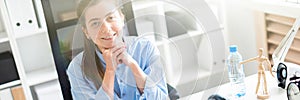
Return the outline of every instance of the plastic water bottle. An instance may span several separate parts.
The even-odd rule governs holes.
[[[246,94],[246,90],[244,81],[245,77],[243,65],[238,64],[242,61],[242,57],[237,51],[237,47],[236,45],[232,45],[228,48],[230,49],[230,54],[227,59],[228,72],[230,81],[232,94],[235,98],[239,98],[245,95]]]

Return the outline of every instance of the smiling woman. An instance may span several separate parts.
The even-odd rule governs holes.
[[[71,85],[71,90],[73,99],[85,100],[98,99],[96,100],[113,99],[138,100],[138,99],[165,100],[168,94],[166,81],[160,60],[160,53],[154,44],[146,39],[140,38],[123,36],[124,16],[119,7],[118,2],[111,0],[82,0],[78,6],[77,12],[80,22],[80,27],[84,35],[84,51],[73,58],[73,59],[69,65],[67,72]]]

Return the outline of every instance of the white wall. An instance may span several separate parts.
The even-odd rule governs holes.
[[[241,0],[223,0],[224,5],[224,11],[223,9],[224,17],[224,29],[225,39],[228,45],[235,44],[238,46],[238,49],[241,54],[242,55],[244,60],[249,58],[254,57],[257,55],[256,41],[256,36],[254,24],[254,14],[251,8],[249,1]],[[244,65],[245,69],[244,69],[247,76],[251,74],[253,74],[257,72],[257,64],[256,62],[252,62]],[[227,49],[227,54],[228,56],[229,49]]]

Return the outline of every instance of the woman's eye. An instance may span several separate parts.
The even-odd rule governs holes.
[[[100,22],[92,22],[91,25],[93,27],[95,27],[100,26]]]
[[[116,21],[118,19],[116,17],[112,16],[108,16],[107,19],[107,21]]]

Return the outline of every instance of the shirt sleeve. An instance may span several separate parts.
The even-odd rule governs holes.
[[[83,76],[81,71],[80,64],[71,63],[67,71],[68,76],[70,81],[71,87],[71,91],[73,99],[74,100],[109,100],[109,96],[107,94],[103,89],[101,86],[98,90],[94,87],[96,86],[91,86],[94,84],[89,83]],[[118,100],[118,97],[114,96],[114,98]]]
[[[163,67],[161,63],[159,50],[158,50],[154,44],[149,41],[146,47],[148,48],[147,53],[146,59],[147,59],[144,70],[143,70],[147,75],[145,86],[143,93],[144,94],[140,94],[139,90],[137,88],[136,93],[137,94],[136,97],[140,100],[145,100],[143,99],[152,100],[166,100],[168,95],[167,89],[167,85],[165,75],[163,69]]]

